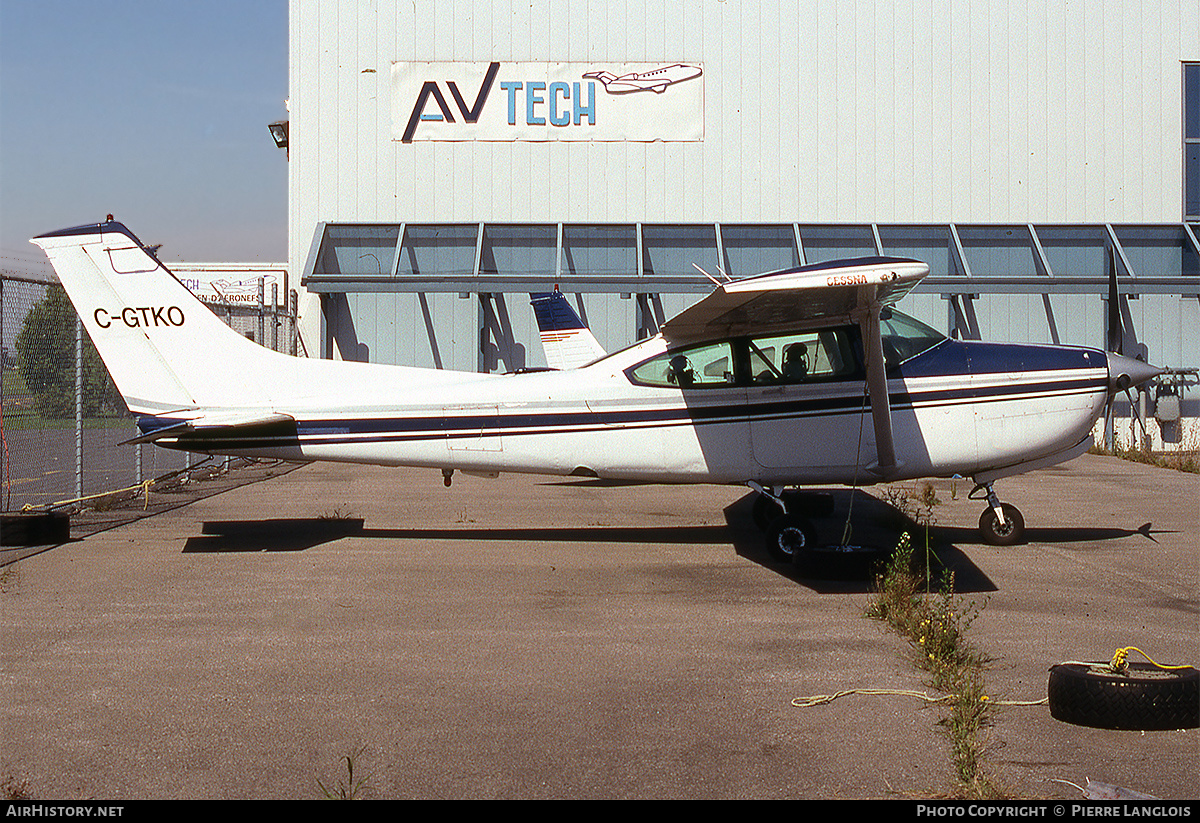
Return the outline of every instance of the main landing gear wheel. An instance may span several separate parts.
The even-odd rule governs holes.
[[[772,519],[766,530],[766,545],[768,552],[774,560],[780,563],[795,563],[799,555],[812,550],[816,544],[816,534],[810,522],[804,517],[794,514],[782,514]]]
[[[1194,668],[1164,669],[1145,663],[1130,663],[1123,672],[1114,672],[1108,663],[1065,663],[1051,667],[1048,684],[1048,703],[1052,717],[1067,723],[1095,728],[1125,730],[1169,730],[1200,727],[1200,673]]]
[[[873,547],[855,546],[823,545],[818,542],[815,529],[806,517],[798,514],[783,514],[774,519],[767,528],[766,544],[769,554],[777,563],[793,565],[801,575],[809,578],[831,580],[860,580],[869,578],[886,556],[886,552]]]
[[[1001,507],[1005,522],[1001,523],[995,510],[990,506],[983,511],[980,517],[979,526],[984,541],[992,545],[1013,545],[1023,541],[1025,526],[1023,516],[1017,508],[1011,504],[1003,503]]]

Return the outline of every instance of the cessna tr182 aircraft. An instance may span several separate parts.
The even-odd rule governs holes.
[[[992,485],[998,479],[1069,460],[1089,448],[1092,428],[1112,394],[1150,379],[1161,370],[1132,359],[1087,348],[954,341],[891,307],[929,272],[926,264],[910,259],[878,257],[819,264],[729,281],[664,324],[659,335],[575,368],[497,375],[293,357],[273,352],[240,336],[195,298],[126,227],[109,221],[47,233],[32,240],[45,250],[142,433],[135,441],[195,452],[302,461],[325,460],[441,469],[448,484],[454,470],[488,476],[516,472],[662,483],[738,484],[756,490],[769,551],[780,561],[810,556],[816,548],[813,529],[788,487],[817,484],[864,485],[925,477],[971,476],[988,501],[979,523],[985,540],[999,544],[1018,542],[1025,526],[1018,509],[998,499]]]

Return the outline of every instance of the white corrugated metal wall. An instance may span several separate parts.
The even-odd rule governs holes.
[[[979,0],[807,0],[747,2],[736,0],[580,0],[509,3],[489,0],[294,0],[291,4],[290,268],[302,272],[319,222],[505,222],[1178,223],[1182,213],[1181,60],[1200,60],[1200,5],[1194,0],[1137,3]],[[705,138],[700,143],[401,143],[392,139],[391,64],[395,61],[701,61],[705,68]],[[352,315],[372,360],[473,369],[476,303],[452,296],[352,296]],[[1053,296],[1051,316],[1038,295],[977,300],[981,331],[986,338],[1103,344],[1103,304],[1094,297]],[[1194,298],[1162,297],[1131,302],[1134,325],[1170,365],[1195,365],[1200,311]],[[630,340],[634,303],[611,295],[588,295],[585,308],[600,340],[611,347]],[[513,295],[507,307],[518,337],[531,341],[528,365],[542,363],[527,305]],[[945,329],[947,302],[928,295],[910,297],[905,309]],[[663,295],[667,316],[689,297]]]
[[[1200,5],[1193,0],[1154,2],[945,2],[620,0],[514,3],[465,0],[297,0],[291,5],[292,263],[304,262],[314,221],[368,221],[793,222],[1179,222],[1181,218],[1181,59],[1200,59]],[[401,143],[391,140],[390,66],[393,61],[692,61],[705,63],[707,101],[704,143]]]

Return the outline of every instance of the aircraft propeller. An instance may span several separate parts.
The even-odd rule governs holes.
[[[1108,335],[1107,346],[1109,374],[1109,389],[1106,414],[1109,428],[1112,424],[1113,410],[1117,393],[1123,391],[1129,403],[1132,415],[1139,421],[1144,437],[1147,423],[1142,418],[1132,394],[1132,389],[1162,373],[1163,369],[1150,365],[1142,360],[1123,355],[1125,336],[1119,294],[1117,272],[1118,262],[1114,254],[1110,260],[1108,290]]]

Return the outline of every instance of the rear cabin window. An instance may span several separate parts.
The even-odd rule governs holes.
[[[729,386],[735,383],[735,372],[732,343],[727,341],[714,344],[707,344],[686,349],[671,351],[651,359],[633,368],[629,373],[631,380],[640,385],[677,388],[691,388]]]

